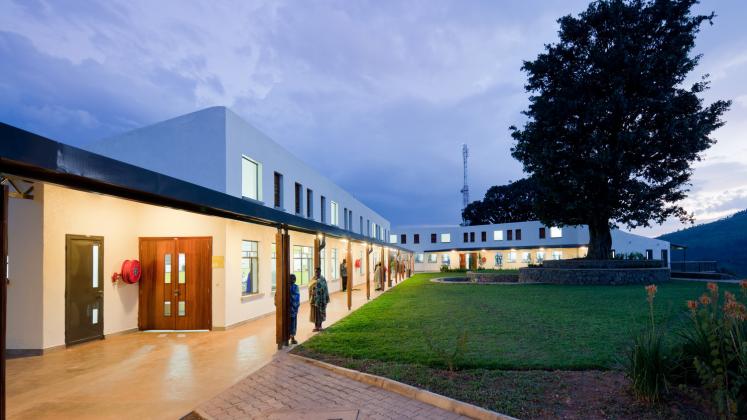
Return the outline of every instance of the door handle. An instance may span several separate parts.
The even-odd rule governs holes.
[[[179,296],[180,292],[179,294],[179,291],[176,291],[172,294],[175,296]]]

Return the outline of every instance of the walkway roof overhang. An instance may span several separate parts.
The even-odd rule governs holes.
[[[291,230],[313,234],[321,234],[398,249],[409,252],[409,250],[330,225],[275,209],[254,201],[233,196],[126,163],[61,143],[4,123],[0,123],[0,173],[56,184],[80,190],[105,194],[140,202],[269,226],[286,226]]]

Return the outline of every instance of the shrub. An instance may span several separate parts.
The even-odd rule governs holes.
[[[653,305],[657,287],[649,284],[646,288],[650,319],[650,328],[636,336],[629,351],[626,366],[626,374],[631,380],[634,392],[641,400],[651,403],[658,402],[669,389],[669,377],[677,364],[672,347],[667,342],[663,332],[657,332],[653,314]]]
[[[707,393],[721,418],[743,418],[747,413],[747,309],[743,303],[738,301],[735,295],[727,291],[721,300],[717,283],[708,283],[708,291],[696,301],[688,301],[691,321],[680,333],[683,340],[682,351],[685,358],[694,369],[700,384]],[[747,295],[747,282],[741,284],[743,294]]]

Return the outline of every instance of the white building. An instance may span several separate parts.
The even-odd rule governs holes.
[[[588,228],[584,226],[572,227],[547,227],[536,221],[499,224],[467,226],[417,226],[394,228],[388,240],[391,245],[395,244],[413,251],[415,255],[415,271],[438,271],[443,265],[453,268],[513,269],[539,263],[545,260],[578,258],[586,256],[589,239]],[[611,234],[613,252],[617,255],[627,255],[631,253],[639,253],[649,259],[660,259],[669,262],[669,242],[640,236],[614,229]]]
[[[226,329],[274,312],[278,265],[287,264],[283,270],[296,275],[304,301],[317,257],[332,293],[341,289],[340,263],[349,262],[348,275],[355,286],[370,281],[376,262],[388,259],[390,253],[409,254],[406,250],[384,244],[390,222],[225,108],[216,106],[94,143],[88,152],[0,123],[0,177],[11,189],[7,216],[8,228],[7,347],[10,353],[27,355],[124,332],[154,329]],[[140,260],[143,277],[134,285],[116,278],[126,260]],[[276,259],[278,247],[288,239],[287,258]]]

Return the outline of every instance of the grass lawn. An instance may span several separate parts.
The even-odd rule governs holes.
[[[433,283],[429,279],[449,274],[434,273],[416,275],[304,343],[296,352],[368,372],[385,376],[506,413],[526,417],[563,415],[554,409],[547,412],[547,393],[557,395],[574,380],[580,384],[589,382],[578,375],[600,376],[599,382],[609,382],[612,374],[618,382],[625,380],[616,370],[620,367],[633,334],[647,326],[649,316],[645,290],[642,286],[479,285]],[[699,297],[705,289],[705,283],[675,281],[659,285],[655,303],[655,319],[657,323],[679,322],[687,313],[685,301]],[[456,372],[445,372],[446,360],[443,354],[455,350],[457,337],[464,333],[466,339]],[[600,405],[614,411],[616,405],[603,401]],[[565,372],[563,379],[557,379],[557,371],[581,371],[592,372]],[[634,417],[648,417],[645,413],[635,411]],[[634,409],[621,402],[622,410]],[[721,287],[737,290],[737,285]],[[607,414],[626,417],[625,413]],[[609,392],[620,394],[619,388]]]

